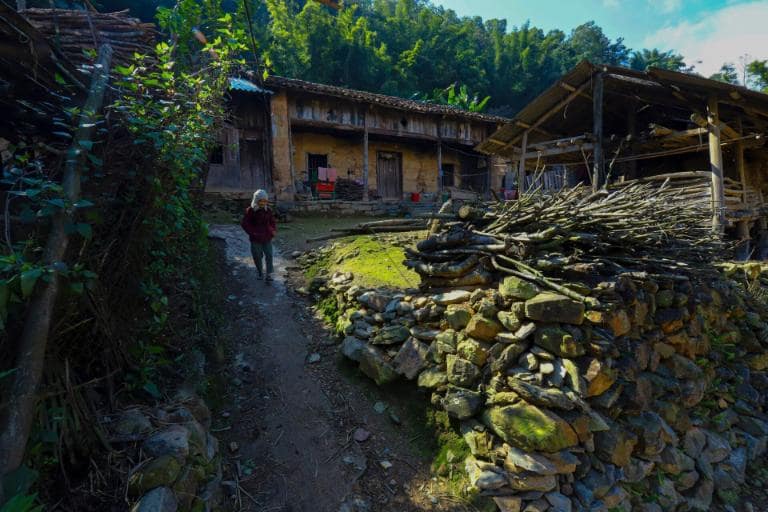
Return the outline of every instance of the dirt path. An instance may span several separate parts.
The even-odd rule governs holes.
[[[217,379],[221,384],[217,416],[214,425],[229,463],[232,493],[241,510],[294,512],[313,511],[359,511],[460,510],[452,505],[443,507],[432,492],[427,460],[413,454],[407,426],[397,425],[388,412],[379,413],[373,408],[377,401],[388,400],[396,420],[408,413],[398,409],[391,395],[381,394],[374,386],[343,377],[344,363],[339,361],[336,351],[303,300],[292,293],[285,280],[286,260],[277,246],[275,253],[275,282],[269,283],[257,280],[247,240],[239,226],[212,226],[211,236],[225,241],[227,263],[221,274],[226,276],[228,320],[223,337],[229,348]]]

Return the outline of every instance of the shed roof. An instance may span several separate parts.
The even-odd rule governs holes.
[[[275,88],[281,88],[313,94],[341,98],[363,103],[370,103],[397,109],[426,114],[434,114],[461,118],[490,123],[503,123],[510,122],[509,118],[481,113],[471,112],[454,107],[414,100],[364,91],[306,81],[278,76],[270,76],[265,80],[265,85]]]
[[[739,86],[684,73],[652,68],[644,72],[621,67],[598,65],[583,60],[527,105],[512,119],[475,148],[479,151],[488,154],[512,155],[524,132],[529,131],[528,142],[534,142],[581,134],[591,131],[592,115],[591,93],[593,77],[598,72],[604,72],[605,85],[604,116],[618,126],[625,120],[629,104],[645,105],[655,107],[654,115],[667,120],[682,122],[693,112],[705,113],[707,96],[716,95],[722,104],[720,117],[727,121],[730,116],[742,118],[746,130],[768,130],[768,95]]]

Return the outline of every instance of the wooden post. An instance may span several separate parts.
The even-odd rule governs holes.
[[[443,189],[442,180],[443,173],[442,164],[442,123],[440,117],[437,120],[437,136],[438,140],[437,151],[437,194],[439,195]],[[456,185],[455,180],[452,186]]]
[[[765,260],[768,256],[768,222],[764,216],[760,216],[757,221],[758,230],[757,237],[757,258],[761,260]]]
[[[742,201],[745,205],[747,202],[747,181],[744,157],[744,146],[742,141],[739,139],[735,146],[736,154],[736,162],[743,191],[742,197]],[[740,117],[737,121],[737,128],[740,137],[742,134],[742,121]]]
[[[712,228],[714,232],[722,234],[724,230],[724,194],[723,171],[723,163],[719,123],[718,104],[717,97],[713,95],[708,98],[708,119],[709,147],[712,190]]]
[[[364,115],[363,147],[363,200],[368,202],[369,198],[369,148],[368,120],[368,112],[366,108]]]
[[[737,233],[738,241],[736,251],[736,259],[740,261],[748,261],[751,248],[751,241],[749,231],[749,221],[745,220],[737,222]]]
[[[525,157],[527,150],[528,130],[523,133],[518,171],[518,197],[521,197],[525,189],[525,176],[526,172],[525,167]]]
[[[737,224],[738,246],[736,251],[737,259],[742,260],[748,260],[751,248],[751,239],[749,231],[749,221],[743,220]],[[736,156],[736,163],[742,187],[742,203],[746,206],[748,197],[747,190],[747,181],[744,157],[744,146],[742,141],[739,139],[735,146]],[[737,129],[740,137],[742,133],[742,121],[739,117],[737,120]]]
[[[442,177],[443,173],[442,164],[442,145],[441,141],[438,141],[437,146],[437,187],[438,195],[442,190]]]
[[[630,138],[629,145],[634,144],[637,132],[636,119],[636,110],[637,104],[633,101],[628,103],[627,120],[627,132]],[[632,180],[637,178],[637,161],[634,160],[629,161],[625,179]]]
[[[288,129],[289,164],[290,176],[291,182],[289,190],[291,190],[294,195],[293,199],[295,199],[296,189],[296,179],[294,163],[294,149],[292,139],[292,126],[290,116],[290,110],[288,110],[287,131]]]
[[[592,186],[594,191],[598,190],[604,185],[605,171],[605,166],[603,148],[603,81],[603,73],[601,72],[596,74],[594,78],[593,97],[593,134],[595,139],[594,146],[594,156]]]

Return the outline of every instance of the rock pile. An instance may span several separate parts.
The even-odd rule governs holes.
[[[136,408],[126,410],[110,427],[113,442],[137,443],[144,460],[131,470],[128,479],[128,496],[133,504],[130,512],[174,512],[178,511],[207,512],[221,509],[223,504],[221,460],[217,438],[210,434],[211,414],[205,403],[198,397],[185,393],[179,393],[176,404],[147,411]]]
[[[527,511],[708,510],[716,498],[731,504],[749,463],[764,455],[768,441],[768,416],[765,411],[768,388],[768,324],[761,318],[762,306],[727,278],[690,279],[684,275],[627,274],[612,276],[585,274],[581,280],[558,282],[588,299],[581,302],[514,275],[472,291],[456,289],[441,293],[413,290],[400,291],[360,289],[351,274],[336,274],[314,289],[336,296],[341,313],[336,328],[341,337],[340,351],[379,385],[405,378],[431,393],[431,402],[455,418],[472,454],[464,463],[471,482],[482,493],[492,497],[503,512]]]

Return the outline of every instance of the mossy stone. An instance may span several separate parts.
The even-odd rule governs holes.
[[[163,486],[169,486],[175,482],[181,471],[182,467],[177,458],[171,455],[163,455],[150,461],[140,468],[129,477],[128,487],[131,495],[138,496],[142,495],[152,488]]]
[[[507,276],[499,285],[499,292],[504,298],[508,298],[526,300],[532,298],[541,292],[538,286],[530,282],[514,276]]]
[[[579,441],[578,436],[569,423],[559,416],[549,411],[524,402],[486,409],[483,415],[484,422],[500,437],[509,444],[528,451],[539,451],[551,453],[577,445]]]
[[[472,316],[471,310],[464,306],[452,306],[454,305],[448,307],[448,308],[444,315],[447,323],[453,330],[460,330],[467,326]]]
[[[548,292],[544,292],[530,299],[525,302],[525,313],[527,317],[533,320],[547,322],[556,322],[580,325],[584,322],[585,304],[559,294]]]

